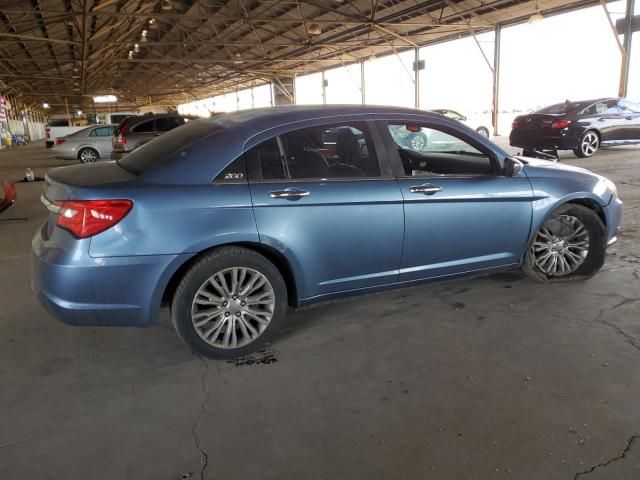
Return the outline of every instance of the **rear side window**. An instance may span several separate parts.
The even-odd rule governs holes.
[[[277,138],[272,138],[252,148],[245,154],[247,162],[254,167],[256,173],[251,176],[257,180],[283,180],[288,178],[288,174],[286,171],[286,165],[280,151]]]
[[[146,133],[154,132],[154,120],[148,120],[150,121],[143,122],[133,127],[132,130],[133,132]]]
[[[251,167],[252,176],[259,180],[303,179],[308,180],[333,179],[355,179],[381,176],[380,166],[367,125],[361,121],[352,123],[334,124],[308,127],[285,133],[260,144],[247,153]]]
[[[93,130],[90,134],[90,136],[107,137],[111,136],[113,133],[113,127],[100,127],[102,128],[97,128]]]
[[[183,124],[184,120],[180,117],[164,117],[156,119],[156,131],[160,132],[164,132],[169,131]]]

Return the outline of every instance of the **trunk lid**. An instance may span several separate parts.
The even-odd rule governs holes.
[[[528,130],[544,128],[551,128],[554,121],[560,119],[566,115],[562,114],[541,114],[534,113],[522,116],[517,119],[517,128],[520,128],[524,130]]]

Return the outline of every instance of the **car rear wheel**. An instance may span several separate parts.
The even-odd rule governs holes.
[[[216,359],[231,359],[253,352],[266,344],[277,332],[286,315],[287,305],[287,290],[283,279],[277,268],[263,256],[252,250],[240,247],[223,247],[203,256],[189,269],[180,282],[172,301],[171,315],[174,326],[180,338],[197,354]]]
[[[480,127],[475,130],[479,133],[479,134],[486,138],[489,138],[490,134],[489,130],[485,127]]]
[[[98,152],[91,148],[82,148],[78,154],[78,159],[83,163],[91,163],[96,162],[99,158]]]
[[[596,212],[584,206],[575,204],[567,204],[559,208],[543,224],[536,234],[525,258],[523,269],[530,277],[540,281],[556,281],[585,279],[594,275],[603,265],[606,252],[606,240],[605,227]]]
[[[594,131],[591,130],[584,133],[581,138],[579,144],[578,148],[574,149],[574,154],[581,158],[587,158],[593,156],[597,151],[600,145],[600,140],[598,134]]]

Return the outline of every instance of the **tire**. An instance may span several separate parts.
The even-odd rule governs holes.
[[[538,281],[547,282],[553,282],[573,280],[585,280],[591,277],[601,268],[604,263],[606,252],[606,232],[605,227],[596,212],[584,206],[576,204],[565,204],[557,209],[543,224],[535,236],[526,253],[523,265],[523,271],[530,277]],[[544,260],[546,254],[557,248],[556,258],[562,257],[566,259],[567,268],[559,263],[554,273],[552,270],[553,252],[548,260]],[[586,246],[584,236],[581,232],[580,225],[586,233]],[[574,257],[582,257],[580,262]]]
[[[583,158],[588,158],[592,156],[596,153],[599,148],[600,144],[600,138],[597,132],[593,130],[587,130],[581,137],[577,148],[573,150],[574,154],[578,157]]]
[[[424,151],[427,147],[428,140],[426,135],[421,132],[417,133],[413,133],[407,137],[407,143],[409,147],[413,150],[418,151]]]
[[[476,129],[476,132],[483,136],[483,137],[488,138],[490,137],[490,134],[489,130],[485,127],[480,127]]]
[[[253,352],[268,343],[277,332],[285,318],[287,309],[287,289],[281,274],[276,267],[263,256],[250,249],[230,246],[217,249],[199,258],[189,269],[179,283],[171,303],[171,319],[178,335],[194,353],[214,359],[233,359]],[[246,298],[261,298],[262,304],[245,305]],[[239,281],[237,290],[233,288],[234,270]],[[253,287],[246,292],[242,291],[253,281]]]
[[[94,163],[99,159],[99,155],[97,151],[92,148],[87,147],[82,149],[78,153],[78,159],[83,163]]]

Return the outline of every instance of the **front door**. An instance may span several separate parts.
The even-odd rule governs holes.
[[[343,122],[290,130],[264,141],[247,152],[246,156],[255,215],[260,241],[280,251],[289,262],[297,279],[298,293],[301,300],[334,293],[389,284],[397,280],[403,240],[403,212],[402,197],[397,182],[380,161],[383,149],[366,122]]]
[[[424,122],[399,122],[395,120],[381,123],[381,131],[389,133],[387,140],[392,158],[395,162],[405,207],[405,233],[399,280],[406,281],[437,277],[514,265],[519,262],[525,250],[532,219],[532,188],[526,176],[506,177],[502,175],[500,162],[491,151],[461,129]],[[392,141],[399,129],[406,129],[412,135],[420,135],[426,142],[420,150],[410,148],[404,141]]]

